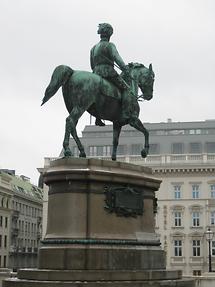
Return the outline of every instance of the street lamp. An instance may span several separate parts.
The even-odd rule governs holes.
[[[211,256],[211,242],[213,238],[214,233],[213,232],[209,227],[208,229],[205,233],[206,239],[208,242],[208,246],[209,250],[208,248],[209,256],[209,272],[212,272]]]

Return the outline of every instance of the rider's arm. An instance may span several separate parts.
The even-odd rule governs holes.
[[[90,64],[92,71],[94,69],[95,65],[94,64],[93,57],[93,53],[94,47],[93,47],[90,52]]]
[[[126,69],[126,66],[123,60],[119,54],[117,50],[115,45],[112,43],[111,44],[111,48],[112,56],[117,65],[121,68],[122,71]]]

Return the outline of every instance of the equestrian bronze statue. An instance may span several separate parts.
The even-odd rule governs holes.
[[[84,148],[77,134],[76,128],[78,121],[85,111],[96,118],[96,124],[100,125],[104,125],[103,120],[108,120],[113,122],[113,139],[112,160],[116,160],[118,141],[122,126],[128,124],[144,134],[145,138],[145,142],[144,147],[141,152],[142,157],[146,157],[149,150],[149,134],[147,130],[139,119],[139,112],[140,110],[138,102],[140,98],[146,100],[152,99],[153,95],[154,74],[151,63],[148,68],[139,63],[130,63],[126,66],[119,55],[114,44],[109,42],[111,32],[106,27],[112,28],[109,24],[103,23],[99,28],[98,32],[101,38],[100,44],[95,45],[91,51],[91,65],[93,72],[74,70],[68,66],[62,65],[56,67],[52,75],[50,83],[45,91],[45,95],[42,101],[42,105],[50,99],[58,90],[61,86],[65,104],[69,114],[66,120],[65,134],[63,143],[64,153],[65,156],[73,156],[69,147],[69,139],[71,134],[77,145],[80,152],[79,157],[87,157]],[[122,71],[120,75],[114,70],[114,65],[118,65]],[[138,89],[140,88],[142,95],[138,96]]]

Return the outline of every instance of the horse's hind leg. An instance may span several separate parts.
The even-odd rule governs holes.
[[[64,140],[63,144],[64,150],[64,155],[66,156],[70,156],[72,155],[71,151],[69,147],[69,140],[70,134],[71,134],[77,145],[80,152],[79,157],[86,157],[86,156],[83,145],[82,144],[77,134],[76,127],[78,121],[80,117],[81,117],[85,110],[81,108],[77,107],[73,107],[72,111],[66,120],[66,124]]]
[[[116,159],[117,150],[119,137],[121,130],[122,126],[120,124],[116,123],[113,122],[113,145],[112,156],[112,160],[115,161]]]
[[[149,147],[149,133],[148,131],[144,126],[141,121],[137,118],[132,118],[129,122],[130,125],[135,128],[139,131],[143,133],[145,137],[145,143],[144,148],[141,152],[141,156],[144,158],[148,155]]]

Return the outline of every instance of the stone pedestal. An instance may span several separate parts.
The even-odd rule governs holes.
[[[52,162],[44,177],[45,182],[49,187],[48,216],[47,231],[39,252],[38,269],[23,269],[18,272],[18,278],[5,280],[3,287],[16,286],[72,286],[76,287],[81,286],[103,287],[108,286],[133,286],[174,286],[193,286],[193,280],[182,280],[180,271],[165,271],[165,255],[154,232],[154,215],[156,207],[155,191],[159,189],[160,181],[152,177],[151,170],[142,166],[116,162],[91,159],[64,158]]]

